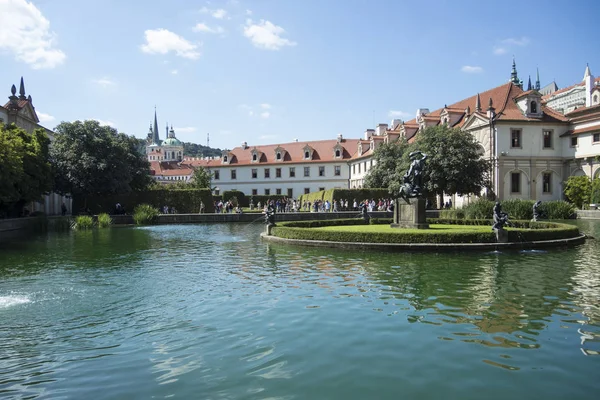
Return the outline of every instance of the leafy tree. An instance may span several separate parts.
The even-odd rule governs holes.
[[[398,166],[409,144],[402,137],[400,140],[390,143],[384,143],[375,149],[373,156],[375,163],[364,180],[364,186],[367,188],[389,188],[392,183],[398,180],[399,176],[396,172]]]
[[[419,150],[427,154],[426,166],[423,180],[427,194],[441,196],[445,193],[464,195],[474,193],[480,193],[488,184],[489,162],[481,158],[479,150],[480,146],[473,136],[458,130],[442,125],[426,128],[418,134],[415,142],[407,145],[404,141],[381,146],[374,152],[377,163],[367,177],[365,183],[369,187],[375,187],[380,184],[388,188],[393,195],[398,195],[403,182],[403,177],[410,164],[409,156],[410,152]]]
[[[582,176],[572,176],[568,178],[565,184],[565,188],[564,193],[568,201],[572,203],[579,208],[582,209],[584,204],[589,204],[592,190],[592,184],[590,178],[584,175]]]
[[[212,175],[211,172],[203,167],[199,167],[195,169],[195,170],[192,178],[189,185],[190,185],[194,188],[210,188],[212,179]]]
[[[600,178],[594,178],[592,182],[591,193],[590,203],[596,204],[600,204]]]
[[[57,126],[54,140],[50,153],[55,170],[56,187],[58,192],[83,195],[100,194],[117,194],[144,189],[152,182],[149,173],[149,164],[145,158],[138,150],[138,140],[134,137],[119,133],[114,128],[107,126],[102,126],[96,121],[91,120],[87,121],[63,122]]]
[[[49,154],[49,139],[44,129],[37,129],[30,134],[14,125],[0,127],[0,207],[7,208],[11,202],[16,209],[22,207],[25,203],[41,199],[42,195],[49,192],[52,188],[52,173],[51,166],[48,160]]]
[[[184,156],[197,157],[208,157],[210,156],[217,157],[221,156],[221,149],[204,146],[199,144],[184,142]]]

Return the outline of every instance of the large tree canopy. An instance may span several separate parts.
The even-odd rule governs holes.
[[[56,190],[61,193],[67,193],[84,195],[97,194],[118,194],[146,188],[151,181],[149,174],[149,165],[146,159],[138,150],[138,140],[134,137],[119,133],[113,128],[109,126],[102,126],[96,121],[87,121],[63,122],[57,127],[50,153],[55,170]]]
[[[210,189],[212,177],[211,172],[203,167],[199,167],[195,169],[192,179],[191,178],[190,185],[195,188],[201,189],[205,188]]]
[[[398,195],[403,182],[403,176],[410,163],[408,156],[412,151],[420,150],[428,155],[423,180],[428,196],[447,194],[454,194],[465,195],[474,193],[479,194],[488,184],[489,163],[481,157],[480,146],[473,136],[456,129],[442,125],[427,128],[420,132],[414,142],[408,145],[402,140],[394,143],[381,145],[374,153],[376,164],[371,170],[365,180],[365,187],[387,187],[393,195]]]
[[[10,204],[17,205],[22,205],[28,202],[41,199],[42,195],[49,192],[53,187],[51,166],[48,159],[49,153],[49,139],[44,129],[37,129],[30,134],[14,125],[4,126],[3,123],[0,127],[0,208],[7,208]]]

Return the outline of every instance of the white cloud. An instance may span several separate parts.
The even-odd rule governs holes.
[[[483,72],[483,68],[478,66],[472,66],[466,65],[461,68],[462,73],[463,72],[473,74],[481,73]]]
[[[497,55],[501,55],[506,54],[511,47],[524,47],[529,45],[531,41],[528,37],[524,36],[518,38],[510,38],[504,39],[499,41],[500,45],[494,46],[493,50],[493,54]]]
[[[55,33],[49,30],[50,24],[34,4],[23,0],[0,0],[0,51],[4,50],[15,55],[16,59],[30,65],[34,69],[53,68],[63,63],[66,58],[65,53],[55,47]]]
[[[153,30],[148,30],[144,31],[146,43],[140,46],[142,51],[149,54],[166,54],[172,51],[178,56],[190,59],[198,59],[201,53],[198,50],[198,45],[192,43],[182,37],[166,29],[157,29]]]
[[[394,118],[407,118],[411,116],[411,114],[410,113],[399,110],[390,110],[388,114],[389,117]]]
[[[55,117],[45,113],[37,112],[37,115],[40,121],[40,122],[44,123],[51,122],[55,120]]]
[[[261,108],[266,109],[270,109],[271,107],[271,105],[267,103],[264,103],[260,104]]]
[[[253,12],[251,10],[247,9],[246,11],[246,15],[252,15]]]
[[[170,71],[172,73],[170,74],[176,75],[178,74],[178,70],[176,69],[174,69]]]
[[[503,44],[519,46],[521,47],[526,46],[530,43],[530,39],[524,36],[520,38],[508,38],[501,41]]]
[[[228,17],[228,13],[226,10],[222,9],[210,9],[206,7],[202,7],[199,11],[201,13],[206,14],[210,14],[213,18],[218,19],[226,19],[224,18],[231,19]]]
[[[92,80],[92,82],[104,88],[114,86],[116,86],[116,82],[112,81],[110,78],[104,77],[105,78],[96,79]]]
[[[194,127],[174,127],[174,131],[177,133],[192,133],[197,131],[198,130]]]
[[[252,117],[253,115],[254,117],[254,111],[250,110],[248,113],[248,115]]]
[[[297,43],[281,37],[281,35],[285,34],[285,30],[281,27],[275,25],[269,21],[262,20],[255,25],[252,20],[248,19],[244,28],[244,36],[250,39],[254,46],[267,50],[279,50],[285,46],[296,46]]]
[[[224,28],[220,26],[213,28],[210,27],[204,23],[199,23],[191,29],[196,32],[200,32],[216,34],[221,34],[225,32]]]
[[[264,119],[268,119],[270,117],[270,113],[268,112],[262,112],[260,115],[260,117]]]
[[[260,141],[261,140],[274,139],[278,137],[278,135],[270,134],[265,134],[267,135],[263,135],[259,136]]]
[[[98,122],[99,124],[104,126],[105,125],[110,126],[114,128],[115,127],[115,123],[111,121],[99,119],[97,118],[90,118],[87,120],[94,120]]]

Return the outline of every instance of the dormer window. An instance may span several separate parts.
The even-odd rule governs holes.
[[[258,158],[256,153],[252,154],[252,161],[255,162],[257,161],[257,157]]]
[[[310,157],[310,153],[309,151],[305,151],[304,153],[304,157],[305,159],[309,159]]]
[[[224,156],[223,157],[223,162],[227,163],[228,161],[228,156],[226,155]]]
[[[537,113],[537,102],[535,101],[531,101],[530,104],[530,113]]]
[[[341,152],[338,148],[335,152],[335,157],[338,158],[341,156]]]
[[[276,155],[276,160],[280,161],[282,159],[281,152],[277,152]]]

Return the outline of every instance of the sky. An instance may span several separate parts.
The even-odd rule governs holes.
[[[9,96],[12,83],[18,85],[21,75],[43,125],[51,129],[63,121],[94,119],[140,138],[146,137],[156,107],[161,138],[165,138],[165,124],[173,125],[178,139],[206,145],[210,133],[210,146],[228,150],[245,142],[252,145],[331,139],[340,134],[347,138],[361,138],[365,130],[395,118],[414,119],[417,108],[437,109],[509,81],[513,56],[521,79],[525,82],[539,70],[542,87],[554,80],[560,88],[581,82],[587,62],[595,76],[600,75],[600,54],[597,50],[596,21],[600,11],[600,2],[577,0],[566,2],[560,0],[520,2],[371,0],[201,0],[0,0],[0,93]]]

